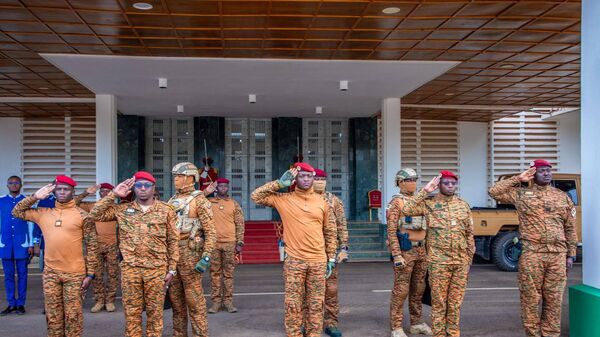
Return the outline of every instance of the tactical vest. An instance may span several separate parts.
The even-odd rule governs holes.
[[[398,228],[409,230],[425,230],[427,229],[425,217],[421,216],[406,216],[399,218],[398,224]],[[405,202],[409,197],[402,194],[397,194],[399,195],[394,195],[392,200],[396,198],[401,198]]]
[[[204,241],[204,232],[199,218],[189,218],[190,208],[190,204],[194,198],[203,193],[203,191],[195,190],[188,195],[184,196],[172,196],[167,203],[173,207],[177,215],[177,220],[176,227],[182,235],[189,233],[188,243],[191,249],[198,251],[202,250]]]

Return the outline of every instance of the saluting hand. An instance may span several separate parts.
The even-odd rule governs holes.
[[[36,191],[33,196],[36,200],[43,200],[47,198],[53,192],[55,188],[55,184],[48,184]]]
[[[523,172],[518,176],[518,180],[523,183],[526,183],[530,181],[534,178],[536,172],[536,168],[534,167],[531,168]]]
[[[135,178],[132,177],[122,182],[113,189],[113,193],[115,193],[118,197],[123,198],[130,194],[135,182]]]
[[[291,169],[286,171],[281,177],[278,181],[283,187],[287,187],[291,186],[298,173],[298,169],[295,167]]]
[[[98,190],[100,187],[100,185],[95,185],[91,186],[86,189],[86,193],[91,194],[89,195],[94,195]]]
[[[424,188],[425,192],[430,193],[431,193],[438,189],[441,177],[441,175],[438,175],[435,177],[430,181],[427,184]]]
[[[217,182],[212,182],[212,183],[208,185],[205,189],[207,195],[209,195],[215,192],[217,187]]]

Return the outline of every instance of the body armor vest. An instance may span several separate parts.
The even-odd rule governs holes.
[[[414,230],[426,230],[427,228],[425,218],[422,216],[404,216],[399,219],[398,227],[399,229]],[[408,199],[408,197],[402,194],[394,195],[393,198],[400,198],[404,200]]]

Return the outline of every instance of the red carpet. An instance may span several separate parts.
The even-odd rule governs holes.
[[[246,264],[280,263],[278,247],[277,226],[277,222],[271,221],[245,221],[245,232],[243,252],[240,257],[240,263]]]

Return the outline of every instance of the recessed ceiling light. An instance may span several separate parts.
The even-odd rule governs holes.
[[[184,106],[182,105],[177,105],[177,112],[179,113],[183,113],[184,111]]]
[[[315,113],[320,115],[321,113],[322,115],[323,110],[321,106],[317,106],[315,109]]]
[[[339,82],[339,89],[342,91],[347,91],[348,89],[348,82],[347,80],[343,80]]]
[[[257,94],[249,94],[248,96],[248,100],[250,104],[255,104],[257,100],[256,95]]]
[[[504,64],[500,65],[500,68],[508,69],[511,68],[515,68],[515,65],[513,64]]]
[[[140,10],[149,10],[153,9],[153,5],[150,4],[145,2],[137,2],[132,5],[133,8]]]
[[[382,10],[382,13],[387,14],[396,14],[400,12],[401,10],[400,8],[396,7],[387,7]]]

